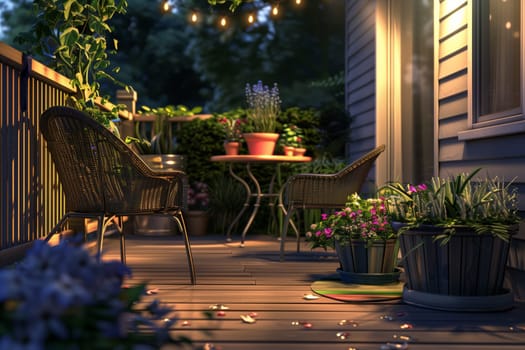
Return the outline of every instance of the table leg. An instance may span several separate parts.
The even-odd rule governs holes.
[[[229,172],[231,176],[243,185],[246,191],[246,199],[244,203],[243,207],[241,210],[232,222],[229,227],[227,233],[227,241],[231,241],[231,233],[233,229],[238,222],[249,205],[252,194],[250,187],[246,181],[236,174],[234,173],[233,169],[233,165],[231,162],[229,165]]]
[[[255,196],[255,202],[253,205],[253,210],[246,224],[241,236],[241,247],[245,246],[244,245],[245,237],[249,229],[252,224],[260,206],[261,196],[262,198],[262,193],[260,185],[258,181],[251,171],[250,164],[251,163],[247,163],[246,167],[247,173],[254,185],[256,190],[256,194],[250,194],[250,196]]]

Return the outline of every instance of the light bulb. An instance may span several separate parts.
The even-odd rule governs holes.
[[[164,1],[163,1],[162,5],[162,9],[164,12],[168,12],[170,10],[170,6],[168,1],[166,0]]]
[[[191,22],[196,23],[198,20],[198,16],[196,12],[193,12],[191,16]]]
[[[226,17],[222,17],[220,21],[220,25],[223,27],[224,27],[228,24],[227,23]]]
[[[279,9],[277,5],[273,7],[272,9],[272,13],[275,17],[276,16],[279,14]]]
[[[248,22],[251,24],[253,23],[255,19],[254,18],[253,14],[249,14],[248,18]]]
[[[303,2],[300,0],[295,0],[295,2],[298,6],[299,5]]]

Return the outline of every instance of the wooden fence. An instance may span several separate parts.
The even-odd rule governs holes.
[[[55,169],[40,132],[39,117],[43,111],[52,106],[65,104],[65,100],[73,91],[69,84],[69,80],[47,67],[5,44],[0,42],[0,170],[0,251],[23,245],[41,237],[51,230],[65,212],[65,200]]]

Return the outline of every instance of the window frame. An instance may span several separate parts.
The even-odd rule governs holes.
[[[479,115],[479,100],[480,96],[479,89],[479,65],[478,61],[479,53],[479,37],[480,15],[477,1],[471,0],[469,3],[470,9],[469,13],[471,17],[468,32],[470,45],[468,70],[469,78],[469,91],[468,130],[462,131],[458,133],[458,140],[465,140],[492,137],[525,132],[525,76],[524,72],[525,68],[525,0],[520,0],[521,9],[520,22],[520,77],[521,100],[520,107],[504,111],[486,115]]]

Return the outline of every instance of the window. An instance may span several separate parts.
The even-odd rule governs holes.
[[[473,127],[498,124],[523,119],[523,110],[522,59],[522,37],[521,22],[522,0],[485,0],[473,2],[475,23],[474,30],[474,90]]]

